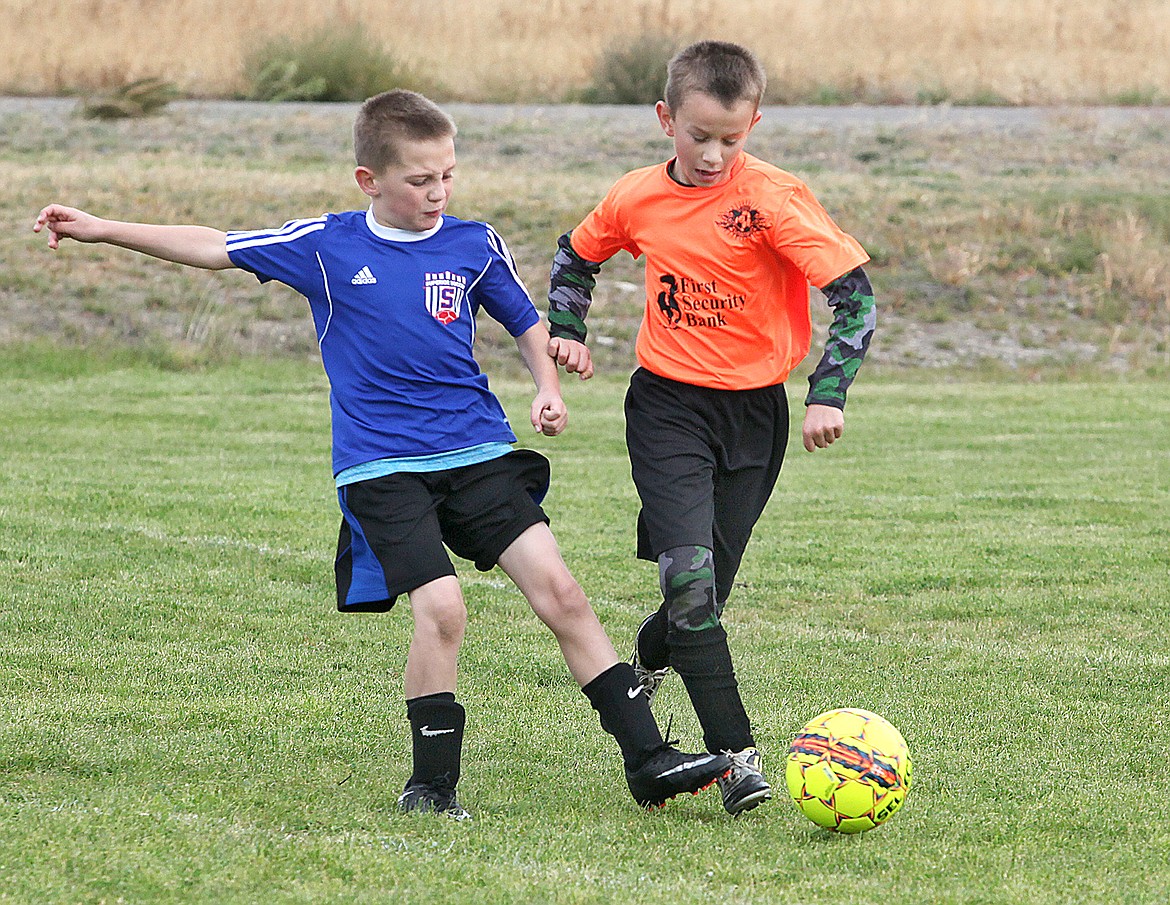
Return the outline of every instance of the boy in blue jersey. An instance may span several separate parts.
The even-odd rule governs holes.
[[[206,226],[142,224],[107,220],[54,203],[41,210],[32,229],[49,231],[49,247],[57,249],[62,238],[115,245],[181,264],[215,270],[236,267],[291,286],[308,299],[331,392],[333,468],[342,516],[336,560],[337,607],[344,612],[385,612],[405,593],[415,622],[403,677],[412,737],[413,771],[398,802],[403,811],[433,811],[463,820],[469,816],[456,797],[466,712],[455,696],[457,657],[468,617],[459,582],[445,547],[484,570],[500,565],[555,636],[572,675],[622,750],[628,787],[639,804],[652,808],[681,793],[703,790],[728,772],[731,762],[723,755],[682,753],[662,737],[630,664],[620,661],[582,590],[564,565],[540,503],[548,485],[548,461],[534,451],[512,449],[516,438],[473,356],[476,314],[481,308],[510,331],[537,388],[529,416],[533,429],[555,437],[568,423],[555,363],[545,353],[549,338],[503,241],[489,225],[446,216],[455,170],[454,124],[442,110],[417,93],[395,90],[368,99],[354,121],[355,179],[370,201],[369,209],[289,222],[277,229],[225,233]]]

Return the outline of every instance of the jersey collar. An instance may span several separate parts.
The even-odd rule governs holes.
[[[371,232],[380,238],[390,241],[401,242],[414,242],[426,239],[437,233],[443,225],[444,220],[441,216],[436,224],[428,230],[419,232],[387,227],[377,222],[371,206],[366,213],[366,223]]]
[[[673,157],[660,166],[662,178],[675,193],[692,198],[701,193],[717,194],[727,190],[746,166],[748,155],[742,151],[733,164],[727,179],[713,186],[698,186],[684,185],[676,181],[671,175],[670,171],[676,163],[678,157]]]

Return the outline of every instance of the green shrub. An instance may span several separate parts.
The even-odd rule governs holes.
[[[1155,106],[1165,103],[1167,97],[1154,86],[1127,89],[1106,100],[1111,103],[1120,106]]]
[[[118,87],[106,93],[89,97],[80,103],[80,114],[86,118],[103,119],[136,118],[149,115],[162,109],[179,95],[178,89],[171,83],[155,77],[148,77]]]
[[[678,46],[676,40],[662,35],[644,35],[620,46],[611,45],[603,54],[595,66],[591,82],[581,94],[581,100],[587,103],[606,104],[652,104],[662,98],[666,79],[666,66]]]
[[[951,94],[949,90],[939,85],[930,85],[932,86],[919,88],[916,92],[915,101],[919,106],[935,106],[947,103],[951,100]]]
[[[302,38],[277,37],[260,46],[245,62],[245,77],[249,86],[248,97],[255,100],[276,101],[359,101],[393,87],[424,91],[429,89],[411,69],[371,42],[358,26],[341,27],[328,26]]]
[[[980,88],[963,97],[956,97],[953,102],[958,106],[987,107],[1007,107],[1017,105],[1004,95],[990,88]]]
[[[811,87],[806,96],[804,102],[816,106],[841,106],[856,102],[854,96],[839,85],[823,83]]]

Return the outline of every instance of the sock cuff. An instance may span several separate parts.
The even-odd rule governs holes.
[[[408,711],[415,706],[441,702],[456,703],[455,693],[451,692],[439,692],[407,699],[406,704]]]
[[[633,668],[628,662],[619,661],[582,687],[582,691],[597,708],[596,701],[605,697],[607,690],[623,687],[623,694],[625,688],[637,685],[637,680]]]
[[[461,727],[465,720],[465,711],[462,705],[456,701],[454,694],[449,692],[444,692],[415,698],[407,700],[407,718],[412,724],[438,719],[442,719]]]

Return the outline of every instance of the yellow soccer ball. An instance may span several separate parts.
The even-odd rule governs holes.
[[[897,729],[882,717],[869,711],[855,708],[829,710],[814,718],[799,731],[789,749],[786,765],[786,785],[792,799],[801,813],[820,826],[833,831],[852,834],[867,831],[888,820],[903,804],[911,785],[912,763],[907,744]]]

